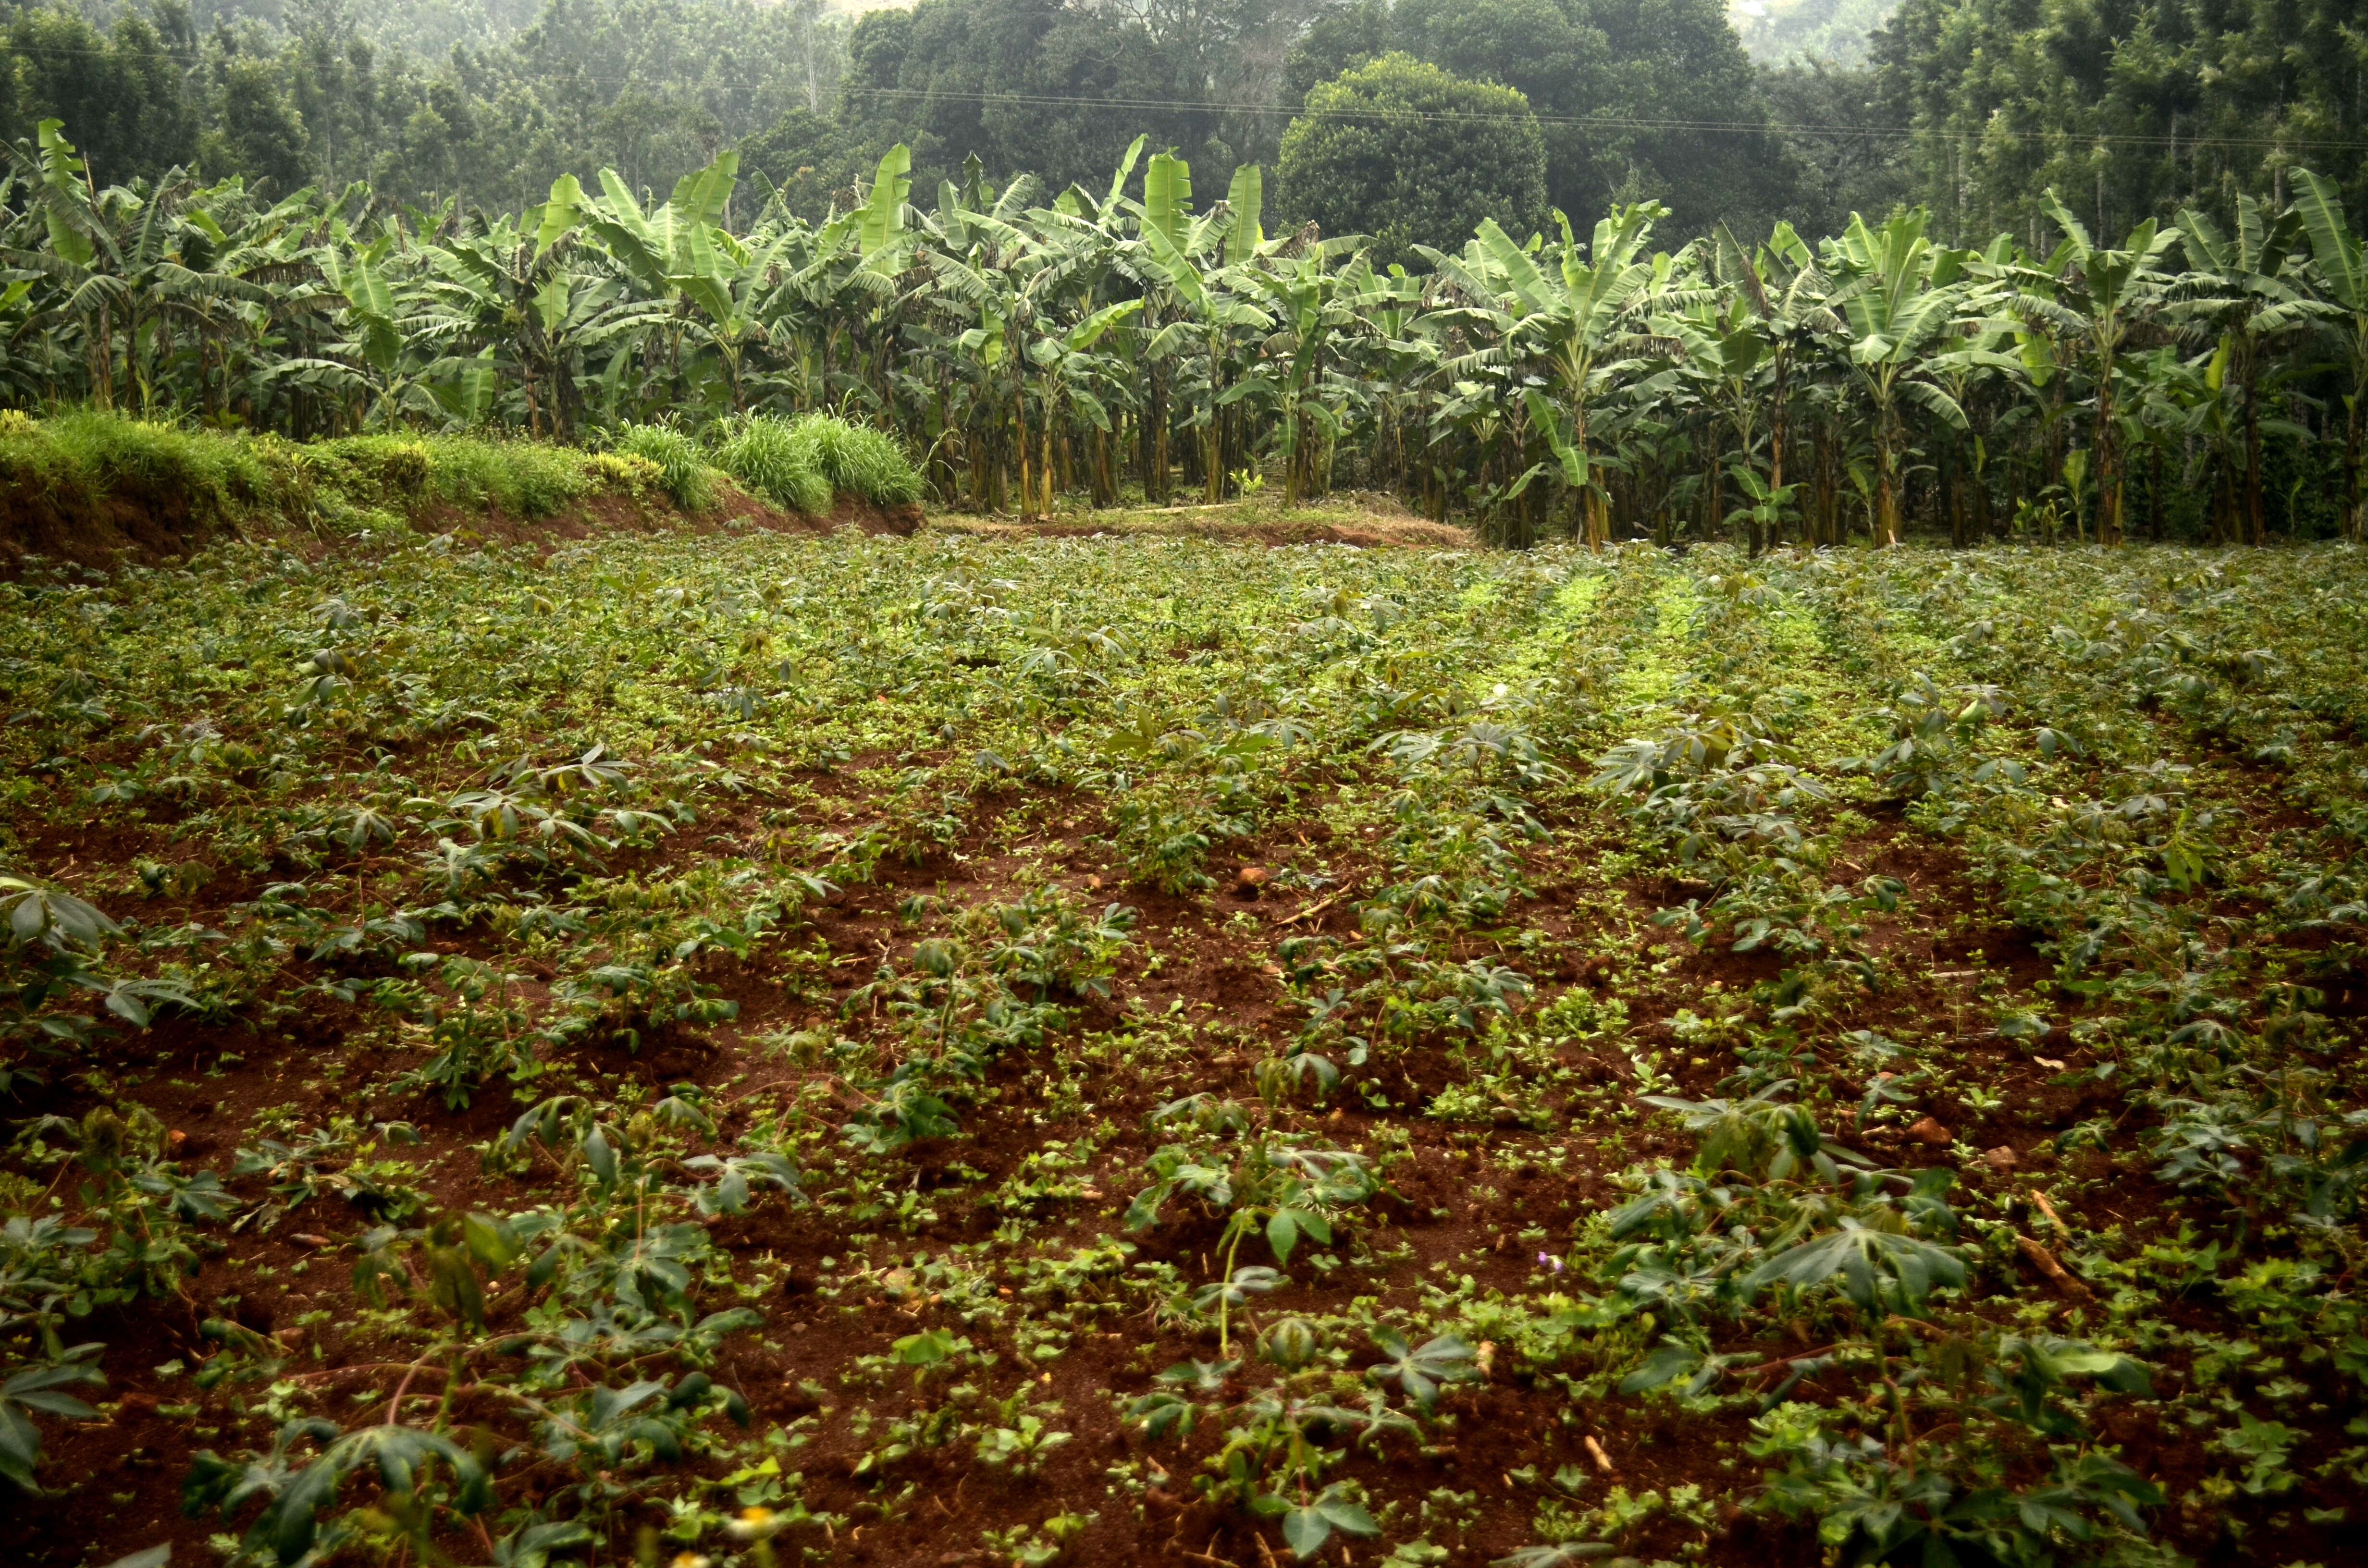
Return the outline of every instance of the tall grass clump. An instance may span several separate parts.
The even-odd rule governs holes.
[[[660,488],[685,512],[705,511],[715,501],[712,470],[703,459],[699,446],[689,436],[670,426],[655,424],[631,424],[624,426],[613,443],[615,451],[646,460],[658,467]]]
[[[803,422],[787,422],[771,415],[756,415],[730,424],[715,452],[717,465],[754,494],[775,504],[813,517],[830,510],[834,487],[821,467],[818,445]]]
[[[922,495],[922,479],[896,440],[882,431],[827,415],[806,415],[792,422],[791,431],[813,443],[817,465],[833,490],[857,495],[880,505],[900,505],[917,501]]]

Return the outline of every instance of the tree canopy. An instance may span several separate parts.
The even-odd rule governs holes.
[[[2368,198],[2361,122],[2368,38],[2339,0],[1908,0],[1860,48],[1854,41],[1881,14],[1873,0],[1768,0],[1730,18],[1721,0],[1224,0],[1115,6],[1087,0],[934,0],[852,17],[824,0],[399,0],[365,9],[342,0],[0,0],[0,141],[27,142],[45,117],[71,126],[101,184],[191,168],[279,192],[366,179],[379,198],[417,208],[497,210],[532,204],[561,172],[611,165],[634,190],[655,194],[735,146],[749,185],[816,222],[848,207],[887,148],[905,145],[922,190],[977,162],[991,185],[1030,175],[1041,197],[1099,181],[1138,131],[1202,166],[1278,165],[1283,136],[1314,89],[1393,52],[1524,97],[1543,145],[1546,206],[1578,215],[1650,198],[1667,207],[1666,235],[1763,230],[1781,217],[1805,233],[1920,200],[1950,240],[2014,228],[2034,248],[2053,231],[2037,194],[2052,186],[2093,227],[2114,230],[2192,207],[2229,223],[2239,194],[2275,203],[2296,164],[2327,170],[2354,204]]]
[[[1912,129],[1912,185],[1946,233],[1964,235],[2012,227],[2033,238],[2047,227],[2040,192],[2055,187],[2091,226],[2106,232],[2194,205],[2229,216],[2238,193],[2281,199],[2285,171],[2305,164],[2330,172],[2354,205],[2368,198],[2368,126],[2363,126],[2363,82],[2368,82],[2368,33],[2350,0],[1906,0],[1874,41],[1883,119]]]
[[[1612,200],[1658,199],[1670,209],[1673,229],[1701,233],[1721,219],[1752,228],[1791,211],[1798,181],[1797,163],[1770,128],[1751,66],[1717,0],[1361,0],[1316,21],[1292,52],[1285,70],[1290,85],[1302,96],[1349,67],[1396,50],[1472,80],[1500,83],[1520,90],[1542,122],[1550,203],[1574,214],[1598,210]]]
[[[1486,217],[1523,233],[1543,220],[1546,191],[1544,140],[1523,96],[1513,88],[1470,81],[1395,51],[1315,87],[1281,142],[1278,206],[1292,220],[1314,222],[1325,234],[1367,233],[1377,264],[1414,262],[1417,246],[1452,247]]]

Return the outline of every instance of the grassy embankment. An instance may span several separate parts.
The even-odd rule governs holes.
[[[211,431],[85,410],[40,419],[0,412],[0,569],[19,569],[26,555],[63,558],[89,567],[183,555],[226,536],[317,542],[460,528],[515,537],[524,529],[566,536],[593,528],[685,523],[804,529],[853,521],[878,530],[909,531],[918,521],[919,479],[890,438],[836,419],[751,420],[712,446],[660,426],[630,428],[606,450],[465,435],[373,435],[301,444],[267,435]]]
[[[745,419],[706,441],[662,426],[631,427],[606,449],[452,435],[373,435],[301,444],[267,435],[209,431],[90,410],[41,418],[0,412],[0,572],[17,573],[28,554],[94,567],[183,556],[223,537],[277,538],[311,546],[421,530],[506,538],[571,537],[616,528],[689,526],[808,531],[853,524],[871,532],[911,532],[922,525],[922,482],[905,452],[883,434],[829,416]],[[1262,542],[1463,545],[1463,530],[1414,519],[1389,500],[1358,495],[1292,509],[1263,493],[1223,505],[1065,511],[1050,518],[941,517],[934,526],[985,536],[1112,534],[1248,539]]]

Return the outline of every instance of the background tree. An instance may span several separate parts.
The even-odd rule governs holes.
[[[2368,541],[2368,511],[2362,511],[2362,455],[2363,421],[2368,421],[2368,265],[2363,265],[2363,247],[2346,214],[2337,183],[2306,170],[2297,170],[2297,209],[2313,247],[2331,337],[2340,354],[2343,372],[2337,388],[2346,421],[2343,468],[2345,532],[2355,540]]]
[[[1761,95],[1793,162],[1793,183],[1785,215],[1798,231],[1810,233],[1839,232],[1854,211],[1875,219],[1910,202],[1910,176],[1897,136],[1886,120],[1878,75],[1872,68],[1796,60],[1761,68],[1758,81]]]
[[[1515,89],[1469,81],[1402,53],[1392,53],[1315,88],[1283,138],[1276,204],[1288,222],[1315,222],[1326,235],[1363,232],[1372,239],[1372,255],[1383,265],[1412,260],[1416,245],[1452,246],[1485,217],[1525,234],[1543,221],[1546,203],[1544,143],[1526,99]]]
[[[2009,229],[2036,251],[2046,222],[2040,193],[2053,186],[2095,233],[2123,233],[2147,216],[2167,223],[2184,206],[2232,222],[2239,192],[2284,204],[2283,172],[2304,163],[2333,170],[2349,203],[2368,199],[2368,161],[2359,157],[2368,43],[2353,0],[2086,0],[2035,7],[2022,0],[1905,0],[1873,42],[1885,123],[1913,127],[1909,161],[1915,197],[1932,206],[1937,233],[1954,239]]]
[[[1791,210],[1797,174],[1794,157],[1770,126],[1754,72],[1717,0],[1365,0],[1317,20],[1294,48],[1285,75],[1299,96],[1388,51],[1401,51],[1470,79],[1512,86],[1524,94],[1540,120],[1546,145],[1549,203],[1576,216],[1601,212],[1611,202],[1656,199],[1670,209],[1669,230],[1679,238],[1705,233],[1720,219],[1755,229]]]
[[[194,53],[186,11],[170,5],[157,8],[164,29],[136,13],[120,17],[104,32],[81,14],[66,9],[27,8],[9,17],[0,34],[0,128],[10,139],[29,135],[36,121],[55,117],[74,128],[96,178],[102,184],[157,174],[191,157],[200,123],[185,82],[185,62]]]
[[[222,62],[217,74],[211,126],[199,143],[199,163],[221,170],[235,170],[254,181],[267,182],[269,193],[280,196],[308,183],[313,170],[310,137],[283,75],[270,60],[239,56]]]
[[[857,139],[837,122],[801,106],[793,106],[770,126],[739,143],[740,165],[746,177],[779,193],[789,210],[811,221],[820,221],[835,200],[842,208],[850,205],[853,187],[865,168]]]
[[[766,130],[794,106],[818,115],[837,110],[846,28],[814,0],[401,0],[393,6],[360,8],[345,0],[242,0],[207,5],[196,19],[181,0],[155,0],[144,19],[135,0],[103,32],[65,0],[28,6],[0,0],[0,139],[26,139],[43,117],[79,128],[100,181],[157,176],[199,154],[207,174],[269,177],[279,190],[367,177],[392,198],[427,207],[449,196],[487,210],[531,205],[560,172],[614,164],[639,186],[663,190],[732,142]]]
[[[1866,62],[1870,34],[1889,19],[1898,0],[1743,0],[1730,10],[1742,42],[1755,58],[1778,64],[1819,63],[1847,71]]]
[[[996,182],[1025,171],[1040,177],[1048,195],[1076,182],[1091,187],[1103,179],[1136,135],[1148,130],[1152,143],[1176,148],[1185,158],[1222,166],[1235,161],[1236,149],[1224,140],[1221,91],[1245,31],[1269,12],[1252,5],[1092,6],[1056,0],[922,0],[909,12],[876,11],[860,17],[852,31],[844,91],[847,120],[868,153],[902,141],[912,147],[916,176],[928,188],[974,153]],[[1253,132],[1271,138],[1273,130],[1259,119]]]

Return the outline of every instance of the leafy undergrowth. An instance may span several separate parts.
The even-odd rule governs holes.
[[[89,1564],[171,1541],[184,1562],[2337,1562],[2368,1454],[2356,1261],[2362,1139],[2362,560],[2355,551],[1607,555],[1243,547],[1190,539],[606,537],[541,550],[411,536],[323,560],[234,542],[178,566],[5,585],[7,1156],[0,1185],[0,1453],[18,1562]]]

